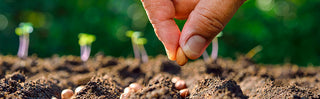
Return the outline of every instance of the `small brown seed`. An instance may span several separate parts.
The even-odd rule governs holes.
[[[186,82],[183,80],[178,80],[175,84],[175,88],[179,90],[187,88],[186,87]]]
[[[77,94],[85,87],[83,86],[78,86],[75,90],[75,94]]]
[[[120,99],[129,99],[130,95],[129,93],[123,93],[120,95]]]
[[[183,89],[178,92],[180,92],[180,96],[184,98],[189,95],[189,93],[188,89]]]
[[[134,93],[134,89],[129,87],[127,87],[124,89],[124,93],[129,93],[130,95],[133,91]]]
[[[177,64],[181,66],[185,65],[188,61],[188,59],[185,55],[181,47],[179,47],[177,51],[176,60]]]
[[[179,80],[181,79],[178,77],[174,77],[170,80],[174,83],[175,83]]]
[[[64,89],[61,94],[61,98],[64,99],[70,99],[73,95],[73,91],[70,89]]]
[[[133,89],[134,89],[135,93],[136,92],[141,89],[143,88],[140,84],[136,83],[133,83],[128,86]]]

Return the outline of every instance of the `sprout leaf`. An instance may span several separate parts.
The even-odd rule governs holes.
[[[23,32],[21,28],[19,27],[18,26],[15,30],[16,34],[19,36],[23,34]]]
[[[16,28],[15,31],[18,36],[19,36],[32,33],[33,32],[33,28],[31,23],[21,23],[20,22],[19,27]]]
[[[222,31],[218,34],[217,34],[216,38],[223,36],[223,32]]]
[[[127,37],[132,37],[132,36],[134,32],[135,31],[127,31],[126,34]]]
[[[95,35],[85,33],[81,33],[78,35],[79,39],[79,45],[82,46],[87,45],[91,45],[93,41],[94,42],[96,39]]]
[[[136,42],[137,45],[143,45],[147,43],[147,39],[145,38],[138,38]]]

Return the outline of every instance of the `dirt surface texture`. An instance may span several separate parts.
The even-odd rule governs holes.
[[[147,99],[151,98],[162,99],[179,99],[184,98],[199,99],[207,98],[228,99],[242,99],[253,98],[264,99],[293,98],[297,99],[302,98],[320,98],[320,68],[315,66],[301,67],[293,64],[273,65],[256,64],[248,59],[239,56],[236,60],[219,58],[215,61],[211,62],[205,62],[201,59],[189,62],[182,67],[173,61],[168,60],[165,56],[160,55],[150,59],[147,63],[143,63],[139,60],[131,58],[116,58],[97,54],[91,58],[86,62],[82,62],[80,58],[76,56],[53,56],[49,58],[39,58],[35,56],[31,56],[26,59],[21,59],[15,56],[0,56],[0,98],[44,98],[48,99],[53,98],[60,99],[62,90],[67,89],[75,90],[79,85],[84,87],[74,94],[72,98],[92,99],[93,98],[116,99],[120,98],[125,99]],[[185,82],[186,88],[189,92],[183,98],[181,95],[180,90],[175,87],[176,82],[171,81],[173,77],[178,77]],[[122,95],[125,90],[131,83],[141,84],[142,88],[134,91],[130,94]]]

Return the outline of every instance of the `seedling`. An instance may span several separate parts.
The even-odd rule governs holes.
[[[17,54],[18,56],[19,57],[23,59],[25,59],[28,55],[29,39],[29,34],[32,33],[33,29],[32,24],[30,23],[21,23],[18,25],[20,26],[15,29],[15,33],[19,36],[19,49]]]
[[[80,33],[78,36],[79,38],[79,42],[81,54],[81,60],[85,62],[86,61],[87,61],[90,55],[91,49],[91,45],[96,39],[97,38],[93,35],[84,33]]]
[[[126,36],[131,38],[131,40],[133,48],[135,59],[142,59],[140,60],[144,63],[148,62],[148,56],[146,51],[144,47],[144,46],[147,42],[147,39],[145,38],[140,37],[142,36],[142,33],[141,32],[133,31],[127,31]]]
[[[218,38],[222,36],[223,34],[222,30],[212,41],[212,50],[210,58],[211,56],[211,59],[210,59],[208,54],[207,51],[204,51],[203,56],[205,62],[215,61],[217,59],[218,53]]]
[[[144,47],[144,46],[147,42],[147,39],[145,38],[138,38],[136,43],[137,43],[141,56],[141,59],[143,63],[149,62],[148,61],[148,56],[146,51]]]

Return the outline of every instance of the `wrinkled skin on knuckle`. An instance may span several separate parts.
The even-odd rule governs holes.
[[[199,24],[198,29],[202,36],[209,40],[213,39],[220,31],[222,31],[225,26],[221,20],[221,16],[220,18],[219,15],[214,13],[214,12],[207,10],[209,9],[203,8],[199,8],[195,13],[196,17],[198,17]]]

